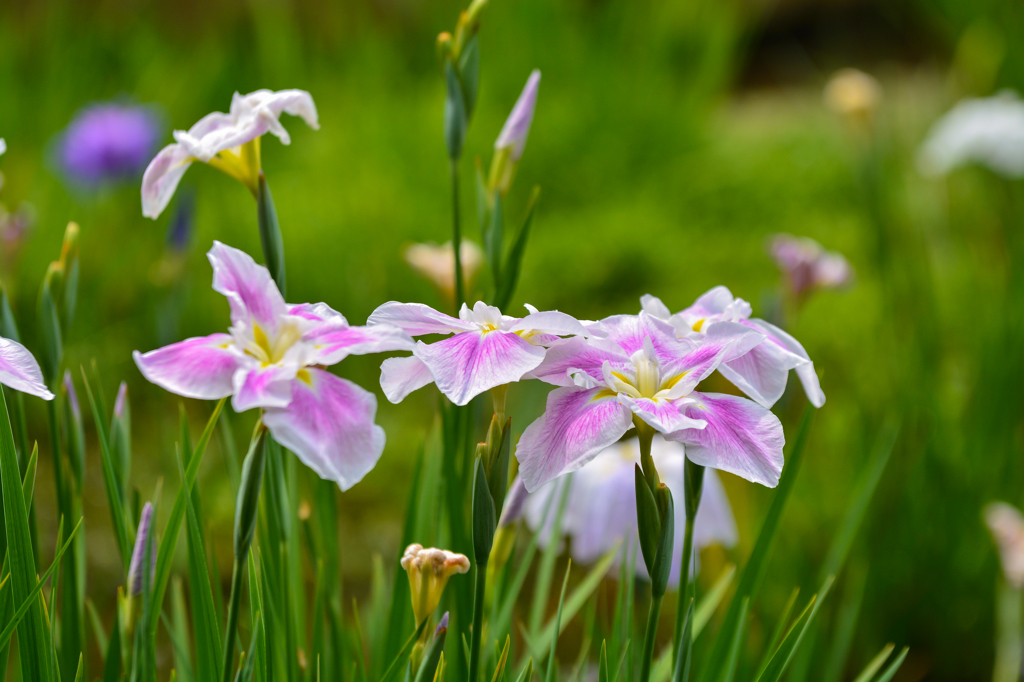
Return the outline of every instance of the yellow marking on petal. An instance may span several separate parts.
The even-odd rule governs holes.
[[[305,369],[300,369],[297,374],[296,377],[311,387],[312,387],[312,378],[309,372]]]
[[[629,384],[631,383],[627,377],[621,373],[616,371],[611,371],[611,375],[618,379],[624,383]]]
[[[483,326],[481,330],[482,334],[486,334],[498,330],[497,326],[492,324],[488,324]]]
[[[615,391],[606,388],[601,390],[597,393],[591,398],[590,402],[593,402],[603,398],[614,397],[618,395]]]
[[[662,390],[669,389],[673,388],[678,382],[688,374],[690,370],[687,370],[671,378],[664,382],[662,386]]]
[[[703,318],[694,323],[693,328],[692,326],[694,332],[700,332],[703,325],[706,320]]]
[[[265,333],[258,324],[253,324],[253,336],[256,343],[259,348],[264,351],[269,359],[270,353],[270,343]]]

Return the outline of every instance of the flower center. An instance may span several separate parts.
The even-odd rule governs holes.
[[[301,337],[301,333],[295,324],[286,324],[281,327],[273,339],[269,338],[259,325],[253,324],[253,340],[245,345],[245,352],[254,357],[266,366],[280,362],[286,353]]]

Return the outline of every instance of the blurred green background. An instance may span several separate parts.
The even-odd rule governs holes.
[[[900,420],[901,434],[851,562],[869,580],[852,660],[858,670],[887,640],[912,647],[898,680],[978,680],[991,675],[997,558],[979,512],[988,500],[1024,501],[1022,222],[1022,188],[977,168],[927,180],[915,171],[915,152],[933,120],[960,98],[1024,85],[1024,7],[1019,2],[808,0],[491,0],[483,15],[481,92],[462,167],[463,217],[476,241],[471,160],[489,163],[491,145],[531,69],[543,71],[536,116],[506,215],[518,222],[533,184],[542,190],[517,300],[591,319],[639,309],[638,296],[653,292],[676,311],[716,284],[725,284],[764,315],[777,299],[780,275],[765,253],[765,238],[778,231],[808,236],[846,255],[858,273],[852,290],[816,294],[787,324],[813,358],[829,401],[815,418],[808,455],[756,613],[777,614],[795,584],[810,589],[861,466],[886,420]],[[327,302],[357,324],[386,300],[443,302],[401,259],[404,245],[450,239],[449,186],[441,126],[443,87],[434,45],[438,32],[451,29],[462,6],[457,0],[382,0],[359,2],[57,0],[0,5],[0,133],[7,141],[0,200],[10,208],[30,201],[38,219],[20,255],[2,274],[28,345],[35,349],[35,298],[46,264],[56,257],[67,220],[81,223],[82,262],[79,311],[69,333],[68,366],[97,360],[110,402],[121,378],[130,386],[134,424],[134,483],[148,497],[160,475],[177,485],[173,453],[179,400],[142,380],[130,352],[227,327],[227,306],[210,288],[211,272],[204,255],[214,238],[261,256],[252,198],[236,181],[197,163],[184,178],[196,197],[194,232],[180,279],[169,285],[158,277],[171,209],[155,222],[141,216],[138,182],[91,192],[67,186],[53,162],[55,138],[84,104],[119,98],[161,108],[165,141],[212,110],[226,111],[235,90],[301,88],[311,92],[319,109],[321,131],[286,118],[293,145],[263,140],[263,165],[275,197],[285,241],[290,300]],[[396,407],[380,396],[379,419],[390,439],[380,465],[342,498],[346,589],[365,592],[373,553],[394,557],[413,460],[434,420],[435,392],[424,389]],[[121,582],[92,432],[86,493],[90,594],[100,604]],[[879,78],[884,94],[871,130],[855,127],[825,107],[821,89],[835,69],[853,65]],[[204,501],[225,563],[235,501],[216,453],[202,471]],[[767,505],[768,491],[726,476],[740,528],[739,562],[748,554]],[[55,529],[43,407],[30,399],[31,428],[41,445],[40,528],[49,538]],[[514,426],[520,431],[542,410],[545,387],[529,385],[510,393]],[[339,372],[376,391],[380,357],[346,359]],[[791,435],[806,400],[792,389],[776,409]],[[170,305],[181,306],[178,325],[157,324]],[[190,402],[197,429],[211,406]],[[234,418],[240,442],[253,414]],[[753,639],[773,627],[755,619]]]

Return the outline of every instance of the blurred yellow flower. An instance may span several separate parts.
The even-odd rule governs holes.
[[[880,102],[882,95],[881,86],[873,76],[853,68],[844,68],[835,73],[829,80],[824,89],[824,99],[827,107],[852,121],[860,123],[870,122]]]
[[[407,547],[401,561],[401,567],[407,571],[411,590],[412,602],[416,623],[422,623],[437,607],[442,593],[450,577],[455,574],[463,574],[469,571],[470,563],[466,556],[435,548],[424,548],[419,544],[414,543]]]
[[[454,297],[455,288],[454,261],[454,251],[451,240],[440,246],[433,244],[412,244],[405,249],[404,256],[407,263],[419,274],[432,283],[447,302],[451,302]],[[483,261],[483,252],[476,243],[462,239],[460,246],[461,263],[464,283],[467,290],[472,288]]]

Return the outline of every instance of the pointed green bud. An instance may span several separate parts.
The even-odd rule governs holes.
[[[654,575],[655,562],[662,533],[662,525],[658,505],[639,464],[635,464],[635,490],[637,510],[638,528],[641,551],[649,575]]]
[[[483,460],[479,455],[481,450],[486,446],[482,444],[478,448],[478,455],[475,461],[474,474],[474,485],[472,501],[472,534],[475,559],[479,567],[487,566],[492,545],[497,521],[495,507],[484,471]]]
[[[248,452],[244,460],[236,507],[234,538],[235,559],[239,562],[246,562],[249,549],[254,535],[258,513],[258,501],[262,483],[266,459],[266,430],[261,421],[256,427]]]

